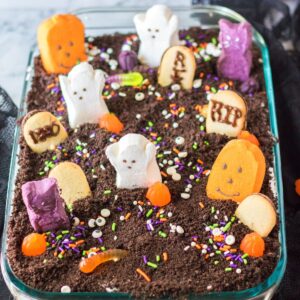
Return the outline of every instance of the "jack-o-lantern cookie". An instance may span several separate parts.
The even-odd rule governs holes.
[[[239,205],[235,213],[242,223],[247,226],[252,230],[256,232],[261,236],[264,237],[268,236],[276,224],[276,212],[272,201],[266,196],[262,194],[252,194],[244,199]]]
[[[38,44],[44,69],[49,73],[61,73],[65,74],[69,72],[74,65],[79,62],[87,59],[85,52],[84,39],[84,26],[80,20],[80,19],[73,15],[69,14],[62,15],[55,15],[41,23],[38,29]]]
[[[265,158],[259,147],[246,140],[235,139],[228,142],[220,152],[213,165],[208,180],[206,191],[209,198],[214,199],[227,200],[231,199],[235,201],[240,202],[246,197],[254,193],[260,192],[264,177],[266,168]]]
[[[206,122],[206,129],[207,133],[213,133],[224,134],[230,137],[237,137],[241,131],[245,128],[246,123],[247,109],[245,102],[238,94],[233,91],[227,90],[220,90],[215,94],[211,94],[211,98],[209,102],[207,113]]]
[[[166,50],[162,58],[158,73],[158,82],[162,87],[168,86],[174,83],[180,84],[184,89],[191,89],[193,85],[193,81],[196,68],[196,62],[195,57],[192,51],[188,48],[184,46],[173,46]]]
[[[37,153],[41,153],[45,151],[53,149],[57,145],[63,142],[68,136],[67,132],[63,126],[57,118],[49,112],[45,111],[32,111],[25,116],[22,124],[22,128],[24,137],[27,144],[33,151]]]
[[[60,163],[50,171],[49,176],[51,178],[56,178],[58,186],[61,192],[61,196],[67,205],[71,205],[74,201],[78,200],[83,199],[91,195],[91,191],[86,177],[81,167],[74,163],[66,161]]]

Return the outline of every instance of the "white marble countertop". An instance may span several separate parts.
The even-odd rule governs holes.
[[[38,0],[27,0],[23,1],[17,0],[0,0],[0,84],[9,94],[17,105],[19,105],[26,66],[28,58],[30,47],[35,43],[37,26],[44,19],[56,13],[63,13],[85,7],[103,7],[112,6],[123,7],[150,6],[156,3],[183,6],[190,6],[191,0],[145,0],[141,1],[137,0],[129,0],[125,1],[119,0],[55,0],[48,1]]]

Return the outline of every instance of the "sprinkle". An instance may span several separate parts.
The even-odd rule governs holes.
[[[142,276],[147,282],[151,282],[151,280],[149,276],[143,271],[139,268],[138,269],[137,267],[136,272]]]
[[[185,199],[189,199],[190,198],[190,194],[185,193],[181,193],[181,198]]]
[[[207,290],[211,290],[212,289],[212,285],[208,285],[207,288]]]
[[[212,214],[215,213],[215,209],[213,205],[211,208],[211,212]]]
[[[127,221],[130,217],[131,215],[130,211],[129,213],[127,213],[124,219]]]
[[[67,285],[63,286],[61,288],[61,293],[70,293],[71,292],[71,288]]]
[[[162,231],[159,231],[158,233],[160,237],[166,238],[167,236],[167,234]]]
[[[103,208],[105,209],[102,209],[100,213],[102,217],[106,217],[105,218],[109,217],[111,213],[109,209]]]
[[[153,263],[148,261],[147,264],[148,266],[156,269],[158,267],[157,264]]]
[[[116,226],[118,225],[114,222],[113,224],[112,222],[112,231],[116,231]]]
[[[201,207],[202,210],[204,208],[204,204],[201,202],[199,202],[199,206]]]
[[[159,262],[160,262],[160,256],[158,255],[156,255],[156,261]]]
[[[240,274],[241,273],[241,269],[239,268],[237,268],[236,271],[237,274]]]
[[[148,211],[146,214],[146,217],[149,218],[153,213],[153,209],[151,209],[149,210]]]
[[[104,195],[108,195],[112,193],[112,191],[110,190],[105,190],[104,193]]]
[[[229,268],[225,268],[225,272],[231,272],[232,270],[232,268],[228,267]]]
[[[166,262],[168,259],[168,253],[167,252],[163,252],[162,256],[163,254],[163,260]]]
[[[183,234],[184,233],[184,229],[180,226],[178,226],[180,225],[176,226],[176,232],[179,234]]]

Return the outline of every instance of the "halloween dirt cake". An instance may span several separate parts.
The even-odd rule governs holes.
[[[155,5],[146,12],[135,16],[136,33],[84,37],[84,25],[74,15],[55,15],[41,24],[38,31],[39,56],[35,57],[32,87],[27,97],[28,114],[21,120],[22,134],[20,140],[19,167],[16,183],[13,211],[9,224],[9,236],[7,254],[13,273],[27,285],[38,290],[54,292],[109,292],[129,294],[135,298],[167,297],[178,298],[217,291],[237,291],[254,287],[268,278],[276,266],[279,256],[277,200],[272,190],[272,148],[274,140],[270,133],[267,102],[264,86],[260,53],[252,43],[252,30],[248,23],[234,24],[226,20],[219,21],[219,30],[204,30],[198,27],[179,30],[178,17],[163,5]]]

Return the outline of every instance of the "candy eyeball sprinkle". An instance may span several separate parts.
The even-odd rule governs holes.
[[[92,237],[95,238],[100,238],[102,235],[102,231],[99,229],[97,229],[92,232]]]
[[[62,286],[61,289],[61,293],[70,293],[71,291],[71,290],[70,286],[66,285],[64,286]]]
[[[91,219],[88,221],[88,225],[90,228],[94,228],[96,226],[95,223],[95,219]]]
[[[215,228],[212,230],[212,234],[215,236],[217,236],[221,235],[222,232],[221,231],[219,228]]]
[[[183,137],[179,136],[175,138],[175,142],[177,145],[181,145],[184,144],[185,140]]]
[[[98,217],[96,220],[96,222],[97,226],[101,227],[105,225],[106,223],[106,222],[105,218],[101,217]]]
[[[95,252],[91,252],[88,254],[88,258],[92,257],[93,256],[97,255],[97,253]]]
[[[235,242],[235,237],[232,235],[228,235],[225,239],[225,243],[228,245],[233,245]]]
[[[100,213],[102,217],[106,218],[110,216],[111,213],[109,209],[105,208],[103,209],[102,209]]]
[[[146,98],[145,97],[144,93],[140,92],[139,92],[135,94],[135,100],[138,101],[142,101]]]

